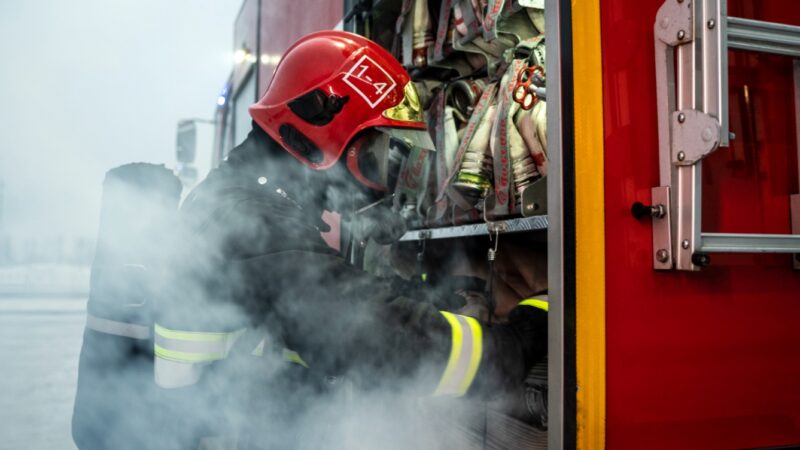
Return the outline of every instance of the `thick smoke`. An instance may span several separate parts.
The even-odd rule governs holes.
[[[480,296],[471,302],[453,294],[457,286],[448,283],[432,284],[415,291],[398,282],[398,274],[405,278],[418,277],[421,269],[433,276],[448,271],[474,279],[487,278],[480,254],[487,243],[472,248],[455,245],[427,249],[433,263],[416,264],[417,245],[384,247],[369,243],[391,261],[376,259],[391,270],[395,281],[368,276],[352,268],[344,268],[338,255],[303,252],[312,245],[303,241],[324,228],[310,202],[321,198],[299,189],[315,187],[316,179],[290,179],[280,174],[297,174],[293,159],[265,159],[242,153],[232,155],[230,160],[185,201],[181,214],[167,214],[169,201],[138,189],[106,190],[89,312],[99,314],[129,311],[128,320],[147,326],[149,320],[184,331],[243,331],[224,360],[196,365],[199,381],[187,387],[163,389],[154,384],[150,341],[135,341],[85,332],[105,342],[83,352],[82,370],[97,372],[93,383],[80,386],[76,415],[76,440],[84,427],[99,433],[103,448],[185,448],[192,438],[203,437],[203,448],[395,449],[514,448],[514,420],[503,414],[513,413],[523,395],[520,391],[497,392],[490,398],[457,399],[431,396],[448,358],[439,337],[424,333],[424,323],[409,322],[412,329],[399,331],[395,323],[404,310],[391,307],[391,302],[433,302],[429,308],[458,310],[466,304],[479,307],[474,314],[485,315]],[[351,212],[375,199],[352,192],[348,173],[335,170],[325,174],[324,202]],[[308,367],[285,361],[284,349],[296,350]],[[524,289],[542,289],[523,282]],[[264,349],[260,357],[253,354],[260,346]],[[367,228],[379,225],[372,217]]]

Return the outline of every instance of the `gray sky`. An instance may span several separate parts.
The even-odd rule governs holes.
[[[1,0],[0,7],[0,181],[5,183],[4,219],[0,227],[13,236],[95,236],[103,175],[110,168],[135,160],[173,165],[176,121],[185,117],[211,118],[218,94],[232,68],[233,24],[242,0]]]

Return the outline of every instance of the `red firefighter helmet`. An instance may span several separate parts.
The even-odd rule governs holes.
[[[408,144],[432,150],[433,144],[428,133],[416,89],[407,72],[391,54],[379,45],[359,35],[338,31],[323,31],[306,35],[288,49],[278,65],[265,95],[249,109],[253,120],[287,151],[307,166],[316,170],[325,170],[334,165],[359,133],[370,128],[379,129]],[[363,183],[371,187],[368,175],[359,171],[359,165],[350,161],[360,158],[367,145],[353,143],[348,152],[348,168]]]

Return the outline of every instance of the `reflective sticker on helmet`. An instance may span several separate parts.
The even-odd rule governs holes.
[[[396,81],[389,75],[389,73],[368,56],[364,54],[344,76],[343,80],[367,102],[371,108],[375,108],[397,85]]]

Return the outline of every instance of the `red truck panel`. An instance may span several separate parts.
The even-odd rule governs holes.
[[[341,0],[320,1],[316,0],[262,0],[261,23],[261,53],[273,56],[281,56],[286,49],[303,35],[316,31],[333,28],[342,19],[344,7]],[[258,95],[259,99],[266,90],[271,79],[275,66],[274,62],[262,61],[259,66],[260,73]]]
[[[234,29],[234,51],[245,50],[251,55],[258,57],[255,54],[258,50],[257,42],[258,38],[258,32],[256,19],[258,14],[259,0],[245,0],[243,3],[235,22]],[[243,61],[236,64],[234,68],[232,80],[235,92],[240,86],[250,72],[253,62],[248,58]]]
[[[653,23],[662,0],[601,0],[604,99],[607,308],[607,449],[724,449],[761,447],[800,443],[800,271],[792,270],[791,255],[711,255],[711,266],[697,273],[653,271],[651,222],[634,220],[629,211],[633,201],[650,202],[650,188],[659,185]],[[732,52],[730,59],[731,130],[738,136],[729,149],[722,148],[704,162],[704,231],[790,233],[788,195],[798,192],[796,144],[791,65],[790,58]],[[791,2],[776,0],[730,0],[728,15],[800,25],[800,9]],[[744,100],[747,85],[749,103]]]

